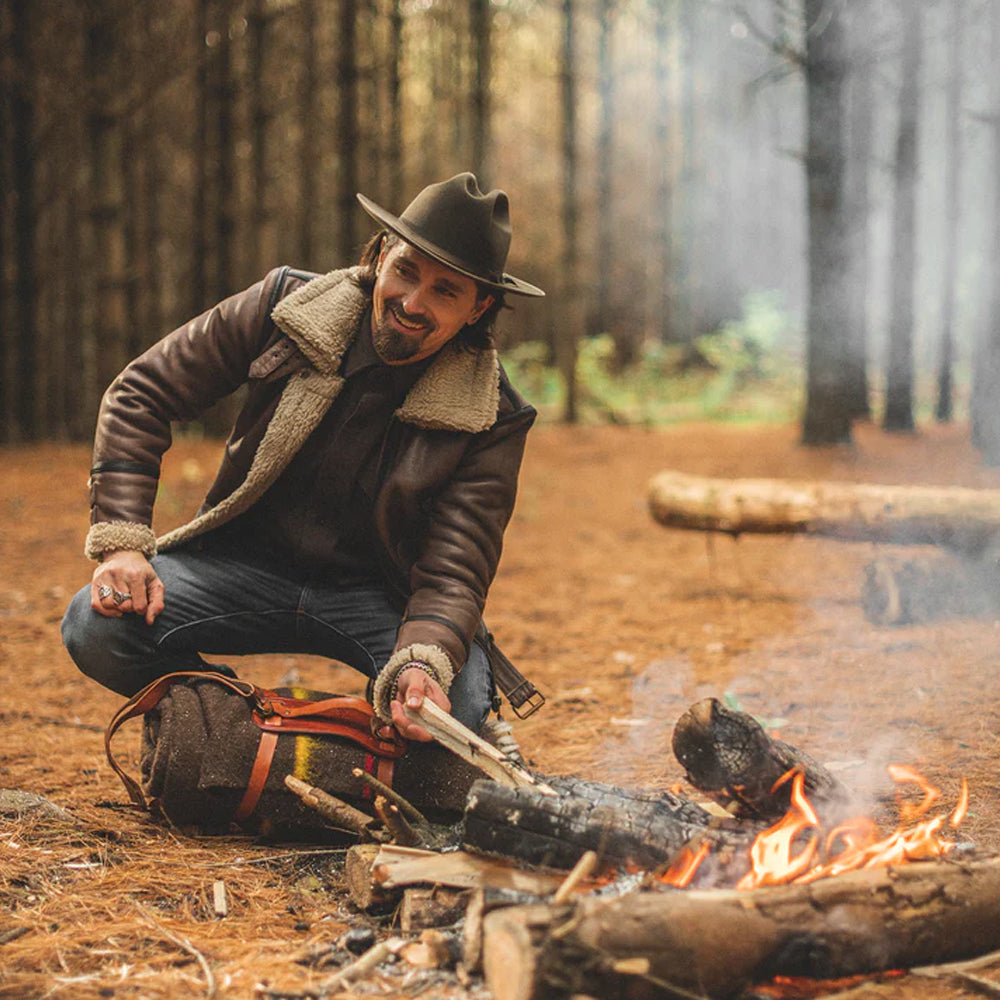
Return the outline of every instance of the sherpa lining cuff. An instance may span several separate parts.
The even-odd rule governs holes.
[[[373,706],[378,716],[387,723],[392,721],[390,702],[395,680],[408,663],[417,661],[425,663],[432,667],[437,680],[445,695],[449,691],[454,678],[454,670],[449,656],[440,646],[416,643],[397,650],[391,657],[376,679],[372,697]]]
[[[85,554],[89,559],[100,560],[103,552],[123,550],[139,551],[148,558],[154,556],[157,550],[156,537],[151,528],[143,524],[124,521],[98,522],[90,527],[85,544]]]

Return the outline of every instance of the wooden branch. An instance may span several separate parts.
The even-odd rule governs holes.
[[[408,820],[423,825],[429,825],[425,816],[403,796],[361,768],[352,768],[352,775],[371,787],[374,792],[382,796],[397,807]]]
[[[950,487],[911,487],[833,482],[792,482],[762,479],[710,479],[670,471],[659,474],[650,482],[648,499],[651,516],[663,526],[732,533],[803,533],[852,541],[939,545],[970,553],[982,552],[1000,536],[1000,491]]]
[[[812,883],[740,892],[732,890],[640,892],[611,900],[588,897],[566,906],[537,905],[496,910],[484,919],[483,966],[487,984],[496,1000],[535,1000],[559,991],[615,996],[632,977],[660,989],[712,998],[735,997],[754,983],[780,975],[833,978],[967,959],[1000,948],[1000,858],[973,862],[932,861],[854,872]]]
[[[421,837],[405,818],[395,804],[391,803],[382,795],[376,795],[374,803],[374,810],[388,832],[393,842],[406,846],[415,846],[420,843]]]
[[[526,768],[514,761],[429,700],[425,698],[420,708],[416,710],[404,706],[407,717],[427,730],[440,743],[495,781],[507,787],[531,786],[543,794],[555,794],[554,790],[539,780]]]
[[[372,818],[349,804],[291,775],[287,775],[284,780],[286,786],[299,797],[306,806],[313,809],[340,829],[363,835],[371,834]]]

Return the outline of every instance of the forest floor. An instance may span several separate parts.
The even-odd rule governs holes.
[[[711,536],[658,527],[646,510],[647,483],[664,468],[706,475],[1000,487],[1000,473],[981,467],[964,426],[930,427],[915,436],[889,436],[862,426],[853,449],[803,450],[792,427],[703,425],[659,429],[539,427],[531,434],[517,507],[487,617],[505,651],[549,698],[544,710],[515,729],[527,756],[546,774],[570,773],[650,790],[666,789],[684,778],[669,749],[673,722],[692,702],[709,695],[728,698],[764,720],[779,720],[782,738],[837,767],[846,783],[870,781],[871,770],[893,760],[915,765],[940,787],[945,808],[955,802],[962,775],[970,782],[971,808],[961,836],[988,851],[1000,849],[1000,621],[988,618],[948,618],[890,629],[867,623],[858,602],[862,573],[876,546],[797,536]],[[87,517],[85,446],[48,446],[0,449],[0,722],[0,787],[41,794],[69,814],[0,815],[0,998],[181,998],[210,996],[209,973],[219,998],[250,998],[258,984],[293,992],[307,990],[328,974],[295,962],[295,957],[371,919],[353,910],[341,886],[342,850],[191,836],[155,825],[128,806],[124,790],[104,759],[101,733],[121,700],[78,675],[60,643],[59,622],[69,596],[92,572],[81,552]],[[179,439],[165,464],[157,528],[178,523],[195,508],[216,464],[217,443]],[[242,675],[272,686],[294,666],[306,685],[359,694],[364,685],[349,669],[313,659],[279,656],[238,663]],[[434,978],[371,977],[348,995],[488,997],[482,984],[462,989],[449,974]],[[957,998],[965,995],[958,980],[906,977],[864,986],[865,998]],[[217,879],[228,889],[229,915],[216,920],[210,894]],[[134,770],[139,739],[122,735],[122,755]],[[1000,963],[982,973],[1000,981]]]

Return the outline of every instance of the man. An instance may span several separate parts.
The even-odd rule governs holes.
[[[504,273],[511,233],[507,196],[499,190],[483,194],[470,173],[425,188],[398,217],[358,194],[363,208],[383,226],[366,247],[359,266],[316,277],[282,268],[175,331],[130,364],[107,390],[99,414],[90,484],[92,520],[85,551],[99,562],[90,585],[74,596],[63,622],[64,643],[82,672],[128,697],[157,677],[174,670],[229,669],[207,664],[200,654],[312,653],[349,663],[371,678],[370,693],[377,714],[410,740],[430,738],[402,712],[428,698],[477,731],[490,710],[495,688],[484,650],[474,640],[514,503],[524,440],[536,413],[508,383],[488,333],[507,293],[540,297],[541,289]],[[161,458],[171,441],[170,422],[191,419],[244,384],[248,391],[215,480],[195,520],[157,540],[150,527]]]

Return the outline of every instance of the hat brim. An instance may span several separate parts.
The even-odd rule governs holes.
[[[496,281],[470,270],[468,266],[420,235],[402,219],[383,209],[359,192],[356,196],[363,209],[373,218],[404,240],[435,260],[480,283],[504,292],[535,297],[545,297],[545,292],[536,286],[508,274],[503,274],[500,281]]]

